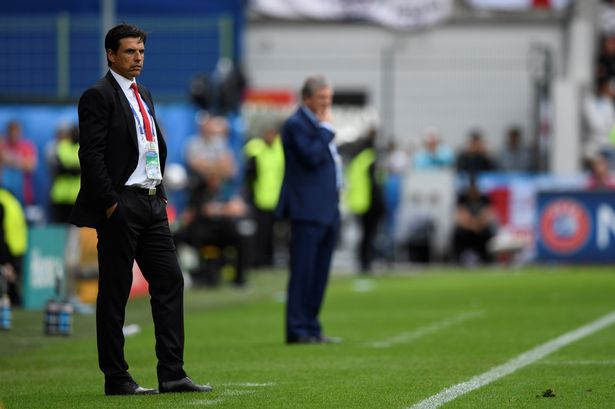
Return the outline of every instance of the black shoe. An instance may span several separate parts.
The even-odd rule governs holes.
[[[314,337],[305,336],[302,336],[298,337],[287,337],[286,343],[289,344],[314,344],[318,342]]]
[[[158,394],[158,390],[152,389],[144,388],[140,386],[133,380],[129,380],[124,382],[116,383],[105,383],[105,395],[147,395]]]
[[[198,385],[193,382],[190,378],[186,377],[181,379],[173,381],[160,382],[159,387],[160,393],[188,392],[209,392],[214,389],[208,384],[202,385]]]
[[[338,344],[342,343],[342,339],[338,337],[331,337],[323,335],[321,335],[313,337],[315,343],[326,344]]]

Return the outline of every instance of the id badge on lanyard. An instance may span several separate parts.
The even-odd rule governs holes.
[[[162,180],[162,176],[160,168],[160,163],[156,136],[153,141],[145,141],[146,177],[151,180]],[[142,125],[140,120],[133,107],[129,104],[136,120],[138,125],[139,138],[145,139],[145,132]]]
[[[145,154],[146,162],[146,175],[148,179],[155,180],[162,180],[162,177],[160,169],[160,165],[159,156],[156,144],[156,140],[151,142],[146,142],[146,150]]]

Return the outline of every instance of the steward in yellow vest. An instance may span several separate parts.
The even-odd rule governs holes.
[[[361,150],[350,162],[346,169],[346,178],[347,186],[345,194],[345,202],[349,211],[357,216],[362,230],[362,236],[357,250],[361,273],[370,273],[372,269],[372,263],[376,253],[375,242],[381,217],[384,213],[384,203],[382,191],[377,175],[377,153],[374,147],[375,130],[368,134]]]
[[[349,164],[346,171],[347,177],[346,179],[348,184],[346,192],[346,202],[349,209],[353,214],[361,215],[366,213],[371,208],[372,200],[372,193],[373,183],[370,174],[370,169],[374,166],[376,158],[376,153],[373,148],[369,147],[360,152]]]
[[[4,188],[0,188],[0,264],[3,268],[3,273],[8,280],[8,293],[11,300],[11,304],[17,306],[21,305],[21,298],[19,286],[23,256],[27,249],[28,233],[25,215],[21,204],[14,195]]]
[[[274,228],[275,221],[274,212],[278,202],[284,174],[284,154],[282,144],[277,129],[272,127],[267,130],[263,138],[254,138],[245,145],[244,152],[246,159],[246,182],[248,186],[249,196],[257,226],[257,230],[254,236],[254,248],[253,263],[254,267],[273,265],[274,242]]]
[[[248,165],[248,175],[251,182],[251,195],[254,206],[261,210],[272,211],[276,208],[278,201],[284,173],[284,154],[280,138],[277,134],[268,140],[258,138],[254,138],[245,145],[244,150],[246,157],[249,161],[253,161],[253,165]]]
[[[79,149],[78,136],[78,131],[76,127],[70,131],[70,136],[60,139],[57,143],[55,151],[54,174],[55,174],[50,193],[50,198],[52,209],[52,221],[58,223],[67,223],[71,211],[74,204],[80,188],[80,175],[81,173],[78,153]]]

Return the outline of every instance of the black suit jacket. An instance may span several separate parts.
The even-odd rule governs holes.
[[[78,105],[79,127],[79,154],[81,169],[81,181],[80,190],[70,217],[70,222],[81,227],[97,227],[105,218],[105,210],[119,201],[119,193],[136,168],[138,161],[138,144],[134,117],[127,99],[113,75],[109,73],[82,94]],[[167,155],[167,147],[156,120],[154,106],[150,92],[143,86],[138,84],[140,93],[150,109],[155,123],[158,139],[161,170],[163,174]],[[157,193],[164,198],[165,194],[161,183]]]

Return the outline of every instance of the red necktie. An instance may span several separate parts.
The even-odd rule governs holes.
[[[137,85],[134,81],[130,87],[134,93],[139,106],[139,109],[143,119],[146,137],[146,140],[150,142],[154,140],[151,126],[150,122],[149,117],[139,94]]]

